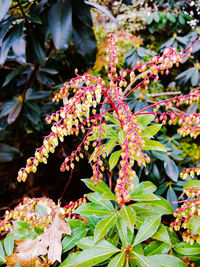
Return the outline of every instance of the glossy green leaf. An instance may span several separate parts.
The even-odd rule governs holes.
[[[0,3],[0,21],[4,18],[8,11],[10,7],[12,0],[1,0]]]
[[[146,257],[140,254],[134,253],[135,257],[136,256],[139,263],[141,267],[160,267],[160,265],[156,263],[156,262],[151,259],[149,258],[151,257]]]
[[[117,213],[115,212],[111,214],[105,218],[100,220],[97,224],[94,231],[94,243],[95,243],[102,239],[107,233],[112,226],[115,225],[117,218]]]
[[[88,203],[84,204],[78,207],[75,211],[76,214],[80,214],[82,216],[93,215],[98,217],[102,217],[112,214],[112,211],[109,210],[104,208],[104,207],[101,206],[103,205],[92,203]]]
[[[109,160],[110,171],[115,167],[118,162],[119,158],[121,155],[122,150],[118,150],[118,151],[113,152],[110,157]]]
[[[70,40],[72,35],[72,14],[71,1],[69,0],[65,0],[63,1],[58,1],[54,3],[49,11],[48,18],[50,33],[51,31],[53,41],[57,49],[67,49]]]
[[[81,179],[85,184],[87,187],[93,191],[100,193],[100,194],[108,192],[108,193],[112,193],[108,186],[102,181],[103,182],[96,184],[98,185],[94,185],[94,183],[95,182],[91,181],[91,179]]]
[[[117,220],[117,227],[119,234],[120,239],[123,247],[126,247],[127,244],[131,244],[133,238],[133,234],[131,230],[129,230],[123,220],[119,217]]]
[[[62,251],[65,252],[69,250],[75,246],[79,240],[86,236],[88,229],[87,229],[84,227],[79,227],[72,229],[72,231],[71,236],[67,235],[63,238],[62,243]]]
[[[135,210],[131,207],[123,205],[119,212],[119,215],[122,219],[125,224],[132,230],[134,229],[134,226],[136,222],[136,214]]]
[[[156,117],[152,114],[147,115],[145,114],[146,115],[140,114],[142,115],[136,115],[136,118],[139,123],[142,127],[145,127],[152,122],[155,118]]]
[[[14,238],[13,234],[11,234],[9,233],[4,240],[4,245],[5,251],[7,255],[8,256],[12,254],[14,249]]]
[[[120,267],[124,266],[125,258],[125,249],[124,252],[121,252],[119,253],[111,259],[110,264],[109,262],[108,267]]]
[[[106,209],[111,210],[109,211],[114,211],[114,208],[112,204],[109,200],[102,200],[101,195],[99,193],[95,192],[96,193],[91,193],[87,194],[87,198],[92,202],[96,204],[99,204]]]
[[[134,245],[136,245],[144,241],[152,236],[157,230],[160,224],[161,218],[159,217],[154,216],[151,216],[147,217],[141,227],[140,227],[138,232],[136,236],[134,241]]]
[[[113,114],[113,117],[110,113],[106,112],[106,114],[108,117],[109,121],[113,123],[113,124],[117,126],[121,126],[119,119],[117,119]]]
[[[59,266],[60,267],[73,267],[75,266],[74,263],[76,259],[81,252],[79,250],[78,252],[70,254],[69,255]]]
[[[105,144],[106,150],[107,157],[111,152],[112,150],[115,146],[117,142],[117,138],[111,138],[108,143]]]
[[[179,174],[179,170],[177,166],[173,160],[169,158],[168,160],[164,162],[164,166],[166,174],[175,182],[177,182]]]
[[[154,150],[166,152],[167,151],[165,147],[160,143],[156,141],[152,140],[146,140],[145,143],[145,150]]]
[[[112,245],[117,246],[118,246],[119,242],[119,234],[117,230],[115,233],[107,238],[107,241],[111,243]]]
[[[102,194],[101,197],[102,199],[106,199],[116,201],[117,199],[115,195],[112,193],[110,192],[106,192]]]
[[[137,207],[140,209],[149,209],[154,212],[161,215],[168,214],[173,214],[173,210],[169,202],[164,199],[160,197],[160,200],[148,201],[139,201],[131,206],[134,208]],[[137,208],[136,211],[137,213]]]
[[[1,242],[0,243],[0,264],[2,264],[6,262],[5,254],[3,246]]]
[[[186,255],[195,255],[200,254],[200,245],[198,243],[194,243],[192,246],[190,243],[180,242],[182,243],[177,244],[174,248],[175,251],[181,254]]]
[[[170,255],[155,255],[153,256],[152,256],[147,257],[160,265],[158,266],[169,267],[175,266],[178,267],[186,267],[187,265],[180,259],[174,256]]]
[[[172,245],[169,234],[165,226],[161,223],[159,227],[156,232],[152,235],[152,238],[166,243],[170,245],[170,246]]]
[[[159,241],[154,241],[150,243],[144,248],[145,257],[146,256],[148,256],[160,254],[167,254],[169,251],[171,247],[170,245]]]
[[[105,245],[100,248],[97,243],[97,246],[93,246],[93,248],[82,251],[75,259],[73,263],[75,267],[84,267],[88,266],[88,267],[97,265],[98,264],[104,261],[108,258],[109,258],[114,254],[120,251],[119,249],[110,244],[111,243],[106,242]],[[108,245],[109,243],[109,247]]]
[[[124,130],[122,130],[118,132],[118,136],[120,144],[123,144],[126,137],[126,134]]]
[[[147,191],[151,193],[154,193],[152,192],[156,191],[157,188],[156,187],[152,182],[148,181],[145,181],[141,183],[137,186],[136,187],[135,191],[136,190],[140,191],[144,190],[142,191]]]
[[[161,129],[162,125],[163,124],[153,124],[155,125],[151,125],[147,127],[142,131],[142,135],[140,136],[153,136]]]
[[[130,197],[131,195],[131,200],[138,201],[146,201],[159,200],[159,197],[154,194],[147,191],[136,189],[131,193]]]

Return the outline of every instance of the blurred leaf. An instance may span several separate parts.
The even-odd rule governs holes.
[[[4,245],[5,251],[7,255],[8,256],[12,254],[14,249],[14,238],[13,234],[9,233],[9,235],[8,233],[4,240]]]
[[[14,122],[16,120],[20,113],[22,108],[22,101],[19,99],[18,99],[13,106],[9,113],[8,118],[8,124],[10,124]]]
[[[192,180],[188,182],[183,186],[183,189],[185,189],[193,187],[200,188],[200,180]]]
[[[199,235],[200,233],[200,216],[192,216],[189,220],[188,222],[189,224],[187,228],[191,230],[191,235]]]
[[[78,52],[86,59],[87,63],[92,64],[95,62],[96,55],[97,51],[96,41],[93,30],[92,29],[92,19],[89,8],[85,3],[79,0],[74,0],[72,1],[73,23],[73,27],[72,38],[75,46]]]
[[[0,241],[0,263],[1,265],[5,263],[6,261],[6,259],[4,249],[2,244]]]
[[[35,100],[42,99],[48,96],[51,92],[52,91],[33,91],[33,89],[31,88],[29,88],[26,93],[25,98],[25,100]]]
[[[19,150],[16,149],[16,148],[9,146],[5,144],[1,144],[0,142],[0,162],[6,162],[11,161],[17,156],[20,154]]]
[[[178,199],[176,195],[176,194],[171,186],[170,186],[167,192],[167,199],[171,204],[171,205],[175,211],[178,207]]]
[[[42,36],[43,32],[42,31],[38,33],[37,32],[37,28],[33,28],[35,29],[29,29],[31,30],[27,31],[27,50],[29,61],[37,62],[44,66],[46,59],[44,44],[44,36]]]
[[[148,257],[150,259],[159,264],[159,266],[163,266],[170,267],[174,266],[179,267],[187,267],[188,265],[182,260],[172,255],[156,255]]]
[[[116,144],[118,139],[119,138],[111,138],[108,143],[105,144],[106,150],[107,157],[109,155]]]
[[[200,75],[199,74],[199,70],[197,69],[196,68],[191,78],[191,82],[192,86],[194,86],[198,84],[199,79]]]
[[[119,26],[119,22],[117,20],[110,12],[110,11],[103,6],[99,5],[99,4],[88,1],[84,1],[85,3],[86,4],[91,6],[101,11],[107,15],[111,20]]]
[[[59,0],[53,4],[50,10],[49,9],[48,19],[50,31],[51,32],[53,41],[57,49],[67,49],[70,40],[72,35],[72,13],[71,2],[70,0],[66,0],[62,1]]]
[[[152,23],[153,19],[153,14],[151,13],[147,18],[145,22],[146,22],[147,25],[150,25]]]
[[[168,12],[167,14],[167,18],[173,23],[177,22],[176,21],[176,18],[174,14]]]
[[[0,3],[0,21],[4,18],[8,11],[10,7],[12,0],[1,0]]]
[[[12,48],[16,59],[18,62],[23,64],[26,63],[25,43],[24,34],[24,22],[20,22],[15,28],[15,36],[14,40],[12,44]]]
[[[168,160],[164,162],[164,166],[166,174],[170,177],[169,178],[175,182],[177,182],[179,174],[179,170],[177,166],[173,160],[169,158]]]
[[[6,77],[4,82],[2,86],[4,87],[5,86],[14,78],[18,75],[22,73],[27,67],[28,66],[24,66],[22,65],[18,67],[9,73]]]

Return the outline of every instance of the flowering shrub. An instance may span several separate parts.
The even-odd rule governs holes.
[[[119,70],[117,52],[116,37],[110,34],[107,55],[107,64],[105,68],[108,74],[109,81],[105,81],[99,76],[94,76],[87,74],[79,75],[77,70],[75,71],[76,77],[67,82],[60,92],[54,96],[53,101],[63,100],[64,105],[55,113],[46,117],[47,124],[53,123],[50,134],[44,138],[42,146],[35,151],[34,157],[29,158],[25,167],[18,172],[18,181],[26,181],[29,172],[36,172],[39,162],[47,163],[50,151],[52,154],[60,141],[63,142],[65,136],[83,134],[83,138],[77,149],[67,156],[60,168],[63,171],[75,168],[75,162],[84,157],[84,150],[89,150],[91,143],[93,148],[90,158],[93,174],[91,178],[83,180],[87,186],[95,192],[87,195],[88,203],[85,198],[62,209],[61,212],[68,222],[72,230],[72,236],[64,237],[62,243],[64,253],[76,247],[74,253],[63,254],[64,262],[59,266],[94,266],[102,262],[111,266],[162,266],[164,262],[168,266],[185,266],[190,264],[190,259],[181,260],[182,255],[188,255],[180,245],[179,240],[175,233],[169,233],[168,228],[161,222],[161,216],[165,214],[172,214],[173,210],[170,204],[164,199],[154,194],[156,187],[150,182],[139,183],[136,173],[133,169],[136,163],[139,167],[144,166],[150,162],[148,150],[166,151],[165,147],[160,143],[152,139],[164,124],[179,125],[178,133],[184,136],[189,135],[195,139],[199,134],[200,113],[186,114],[173,108],[185,104],[190,104],[199,100],[199,88],[192,89],[188,95],[182,95],[161,101],[144,108],[133,114],[126,100],[131,93],[142,88],[147,89],[151,80],[157,83],[160,75],[168,75],[170,70],[174,65],[178,67],[185,57],[191,57],[192,46],[200,41],[200,38],[184,51],[179,51],[171,47],[165,49],[162,55],[153,57],[152,61],[144,64],[139,60],[133,69]],[[2,224],[8,223],[11,230],[13,225],[10,219],[25,220],[33,231],[36,226],[44,230],[52,220],[55,212],[55,204],[50,200],[35,200],[26,201],[13,211],[9,213]],[[177,219],[170,227],[179,230],[181,226],[187,228],[192,232],[183,233],[183,240],[190,241],[189,234],[196,235],[196,227],[187,223],[192,219],[198,222],[198,211],[199,199],[189,200],[174,214]],[[105,170],[107,170],[105,158],[109,156],[109,170],[118,174],[114,194],[103,181]],[[47,202],[47,214],[43,214],[43,218],[38,217],[37,223],[36,206],[41,202]],[[182,179],[186,179],[189,173],[193,178],[195,170],[199,175],[199,166],[194,169],[186,169],[181,174]],[[184,189],[189,196],[199,196],[198,188],[188,187]],[[128,80],[134,85],[132,89],[126,90]],[[77,224],[69,219],[70,216],[77,219]],[[30,214],[18,213],[21,208]],[[160,112],[160,107],[165,108],[164,112]],[[140,77],[139,82],[136,76],[139,72]],[[147,241],[150,237],[156,241]],[[156,123],[149,125],[154,119]],[[199,241],[198,237],[193,239]],[[49,208],[51,209],[49,217]]]

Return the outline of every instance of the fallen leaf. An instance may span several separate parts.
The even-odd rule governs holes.
[[[7,264],[10,265],[20,264],[23,267],[34,267],[37,260],[38,256],[47,254],[48,260],[53,264],[56,260],[61,262],[61,256],[62,250],[61,239],[63,234],[71,235],[71,230],[68,224],[62,219],[60,217],[57,212],[51,225],[46,231],[46,232],[40,235],[34,240],[28,239],[23,240],[19,242],[17,247],[15,249],[13,254],[7,257]]]

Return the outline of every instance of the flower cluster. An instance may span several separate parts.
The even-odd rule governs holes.
[[[30,228],[33,232],[36,226],[44,230],[48,228],[52,221],[58,209],[58,205],[56,205],[54,201],[50,199],[45,197],[40,198],[24,198],[23,202],[16,206],[13,210],[5,212],[4,219],[0,221],[0,232],[9,231],[14,228],[13,227],[12,221],[18,220],[26,222],[30,224]],[[61,215],[61,217],[65,218],[78,219],[83,219],[78,215],[74,214],[73,211],[78,207],[86,202],[86,197],[81,198],[74,202],[71,201],[70,203],[63,207],[59,207],[59,211]],[[43,215],[40,211],[41,208],[43,211]]]
[[[172,231],[173,230],[178,231],[184,229],[188,229],[182,233],[182,237],[184,242],[190,242],[191,246],[195,242],[199,243],[200,245],[200,234],[196,233],[193,232],[192,222],[199,216],[200,216],[200,188],[195,187],[191,187],[184,190],[184,192],[188,197],[192,197],[194,199],[189,199],[185,201],[183,205],[174,212],[174,217],[176,218],[175,222],[172,222],[170,226],[170,230]]]
[[[27,160],[26,167],[21,169],[18,174],[18,181],[25,181],[29,172],[36,172],[38,164],[41,162],[46,163],[50,152],[53,153],[58,145],[59,139],[62,143],[66,135],[79,135],[80,130],[84,134],[84,138],[75,151],[74,151],[66,158],[61,166],[61,171],[74,169],[75,161],[79,161],[84,155],[83,149],[88,150],[91,143],[94,149],[91,159],[93,174],[91,178],[95,184],[100,183],[103,177],[104,165],[104,159],[106,156],[106,141],[113,136],[108,136],[107,125],[109,128],[109,114],[116,119],[117,123],[114,127],[125,136],[117,142],[121,147],[121,158],[119,166],[119,176],[115,190],[118,203],[122,205],[130,200],[128,189],[134,191],[133,181],[136,174],[133,169],[134,161],[140,166],[151,161],[147,154],[142,151],[145,150],[145,140],[141,137],[142,132],[137,122],[136,115],[144,115],[150,112],[145,112],[149,107],[133,114],[125,101],[126,97],[135,90],[140,88],[143,84],[146,88],[152,78],[156,83],[159,78],[159,74],[168,74],[173,65],[177,66],[182,63],[185,53],[190,57],[192,50],[192,45],[186,50],[179,52],[174,48],[168,48],[164,50],[163,55],[154,57],[151,62],[142,65],[142,61],[138,61],[135,67],[130,70],[122,70],[118,71],[118,49],[115,36],[109,35],[109,47],[107,50],[107,65],[104,67],[108,74],[108,81],[104,82],[102,78],[98,76],[92,76],[86,73],[82,75],[78,75],[78,70],[75,71],[76,77],[67,82],[53,100],[58,102],[62,98],[64,105],[55,113],[46,117],[47,124],[53,123],[50,134],[44,138],[42,147],[36,150],[35,155]],[[169,124],[178,122],[182,127],[189,127],[186,133],[192,135],[194,126],[196,133],[200,119],[197,113],[190,116],[186,116],[181,113],[175,113],[170,111],[160,114],[157,110],[155,104],[153,115],[165,125],[168,116],[171,118]],[[183,96],[176,98],[172,101],[177,106],[184,102],[198,101],[200,92],[196,92],[187,97]],[[130,83],[134,84],[136,80],[135,73],[140,73],[142,80],[128,92],[123,91],[129,77]],[[171,101],[163,101],[167,108],[171,107]]]

